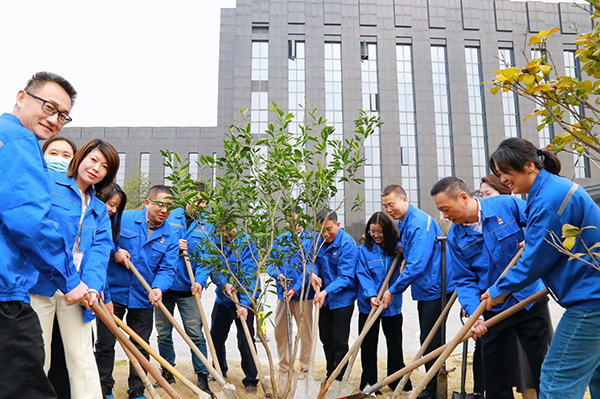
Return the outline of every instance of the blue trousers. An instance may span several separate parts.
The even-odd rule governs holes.
[[[202,329],[202,324],[194,296],[182,297],[171,294],[167,291],[163,296],[162,301],[165,306],[172,315],[176,305],[180,313],[184,329],[187,334],[194,343],[206,357],[207,353],[206,341]],[[172,365],[175,365],[176,356],[173,343],[172,334],[173,327],[171,323],[160,309],[156,309],[155,316],[155,322],[158,338],[158,347],[160,355]],[[207,369],[197,356],[191,351],[193,365],[195,374],[208,374]]]
[[[586,389],[589,386],[592,399],[600,399],[600,310],[582,310],[569,308],[564,313],[554,333],[554,337],[542,366],[539,399],[582,399]]]

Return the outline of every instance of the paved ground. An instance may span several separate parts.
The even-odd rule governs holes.
[[[405,292],[403,299],[403,307],[402,311],[404,316],[403,337],[404,354],[414,356],[420,347],[419,336],[419,329],[416,302],[410,296],[410,292]],[[462,326],[458,317],[460,308],[457,301],[450,312],[447,324],[447,340],[452,339]],[[190,349],[174,330],[174,340],[178,359],[185,360],[191,360]],[[240,359],[234,331],[236,326],[232,326],[232,330],[227,341],[227,359]],[[214,286],[203,294],[202,300],[205,312],[210,321],[210,316],[215,298]],[[553,324],[555,328],[564,310],[551,299],[550,307]],[[269,348],[276,361],[277,355],[272,325],[267,321],[267,335],[269,339]],[[358,337],[358,308],[354,312],[351,327],[351,343]],[[383,333],[380,332],[378,355],[386,355],[387,350]],[[257,346],[261,362],[267,362],[266,353],[260,342]],[[275,295],[270,295],[267,305],[274,311],[276,300]],[[317,346],[316,358],[325,358],[320,342]],[[150,341],[151,346],[157,349],[156,331],[154,331]],[[125,355],[119,347],[117,353],[117,359],[126,359]],[[180,321],[178,312],[174,317]],[[462,346],[459,346],[456,351],[460,351]]]

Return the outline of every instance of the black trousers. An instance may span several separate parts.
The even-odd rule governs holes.
[[[362,372],[360,386],[361,391],[367,385],[373,385],[379,381],[377,366],[377,353],[380,323],[386,339],[387,349],[387,377],[405,366],[403,358],[402,341],[402,332],[403,318],[402,313],[394,316],[378,318],[366,335],[361,346],[361,360]],[[359,313],[359,331],[361,331],[366,323],[369,314]],[[413,389],[409,379],[404,388],[405,392]],[[390,383],[390,389],[395,390],[399,380]]]
[[[245,386],[257,386],[258,383],[256,366],[252,357],[248,341],[244,332],[241,321],[237,316],[235,305],[229,306],[215,303],[211,316],[212,320],[211,331],[216,353],[221,369],[226,376],[228,369],[226,354],[226,342],[232,323],[235,321],[237,332],[237,337],[238,347],[241,357],[241,364],[245,377],[242,381]],[[254,313],[248,309],[247,323],[251,338],[254,337]],[[251,345],[255,345],[253,341]]]
[[[56,317],[55,316],[54,321],[51,346],[51,365],[48,373],[48,377],[53,386],[58,398],[59,399],[71,399],[69,375],[67,368],[64,348],[59,325]]]
[[[475,347],[473,355],[472,372],[473,370],[473,393],[484,393],[485,389],[483,366],[483,356],[481,348],[482,346],[480,339],[475,342]]]
[[[99,371],[103,394],[106,396],[111,394],[115,383],[112,375],[114,367],[115,349],[116,337],[104,323],[98,319],[97,322],[98,338],[96,344],[96,360]],[[123,305],[113,301],[115,315],[122,320],[127,312],[126,324],[133,329],[144,341],[148,342],[153,328],[153,308],[145,309],[131,309]],[[137,398],[143,396],[145,389],[143,382],[131,364],[128,381],[128,390],[129,398]],[[149,354],[139,345],[135,341],[131,340],[146,358],[149,359]]]
[[[427,301],[418,301],[417,303],[420,331],[420,341],[422,345],[442,312],[442,303],[441,298]],[[435,398],[437,395],[437,381],[438,373],[432,378],[423,391],[421,396]],[[442,339],[441,332],[439,328],[424,354],[425,355],[441,346]],[[436,359],[426,363],[425,367],[428,371],[434,364]],[[450,299],[452,293],[447,294],[447,299]]]
[[[534,304],[529,310],[524,309],[494,326],[481,339],[482,346],[486,397],[490,399],[513,399],[514,371],[517,367],[517,363],[519,358],[515,339],[519,341],[526,355],[525,364],[519,364],[521,368],[528,367],[535,385],[529,388],[534,388],[539,391],[539,381],[541,370],[541,366],[553,336],[553,332],[548,305],[548,298],[544,298]],[[496,312],[484,312],[484,318],[488,319],[497,314]]]
[[[29,304],[19,301],[11,301],[7,302],[0,302],[0,358],[3,364],[0,374],[0,399],[53,399],[57,397],[51,384],[44,371],[44,348],[40,323],[37,315]]]
[[[331,310],[328,305],[324,306],[320,309],[319,326],[320,339],[323,345],[326,361],[327,378],[330,376],[348,351],[349,347],[348,342],[350,330],[350,324],[354,308],[354,304],[348,306]],[[336,379],[341,381],[345,370],[345,366]]]

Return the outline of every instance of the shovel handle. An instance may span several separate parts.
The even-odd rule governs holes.
[[[193,342],[179,323],[174,318],[162,301],[158,301],[157,304],[160,310],[161,310],[190,348],[198,357],[210,373],[221,386],[224,386],[226,383],[224,379],[214,368],[204,355]],[[133,264],[128,260],[127,260],[130,269],[144,287],[150,294],[151,288]]]
[[[318,329],[319,321],[320,309],[319,305],[315,306],[314,303],[309,305],[315,307],[314,312],[314,318],[312,336],[311,351],[308,368],[308,376],[313,379],[313,374],[314,360],[315,356],[318,337]],[[320,292],[320,287],[317,286],[315,292],[317,296]]]
[[[223,375],[216,353],[216,351],[205,313],[202,305],[201,300],[197,294],[194,295],[199,312],[205,334],[207,342],[208,342],[212,360],[213,360],[214,367],[220,375]],[[184,258],[186,266],[190,279],[192,285],[196,284],[195,283],[195,279],[193,271],[189,259],[188,251],[184,251]]]
[[[132,338],[157,361],[166,369],[170,372],[193,392],[201,398],[209,398],[211,397],[202,391],[194,384],[185,377],[159,354],[144,340],[133,330],[114,314],[113,319],[118,326],[123,330]]]
[[[163,388],[172,399],[181,399],[181,397],[162,376],[160,372],[149,364],[150,363],[135,346],[119,329],[108,313],[98,304],[94,304],[92,307],[97,315],[118,339],[120,343],[129,349],[129,350],[141,364]]]

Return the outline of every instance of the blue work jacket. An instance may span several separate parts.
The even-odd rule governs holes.
[[[401,295],[410,285],[413,300],[426,301],[437,299],[441,297],[441,263],[442,247],[441,242],[436,241],[436,237],[442,236],[440,226],[433,218],[423,211],[410,204],[403,220],[397,222],[400,233],[401,244],[406,264],[404,271],[394,285],[388,290],[395,295]],[[447,263],[447,292],[452,292],[454,288],[450,272],[451,268]]]
[[[241,304],[247,306],[252,306],[249,298],[243,291],[236,281],[236,278],[251,295],[257,283],[257,277],[258,267],[256,261],[258,258],[258,250],[250,238],[244,234],[237,235],[232,242],[225,241],[221,242],[220,238],[217,234],[213,234],[211,238],[215,244],[226,256],[219,255],[219,266],[220,270],[213,268],[210,272],[211,281],[216,284],[216,302],[222,305],[229,307],[235,306],[234,302],[225,295],[225,285],[229,283],[236,287],[238,294],[238,298]],[[259,290],[257,290],[255,298],[259,296]],[[260,286],[260,281],[258,278],[258,289]],[[214,255],[206,254],[205,256],[210,257]]]
[[[80,278],[88,287],[94,289],[100,293],[106,283],[107,265],[113,245],[111,225],[106,205],[94,195],[94,191],[90,187],[87,194],[91,198],[90,203],[86,210],[81,226],[81,236],[79,248],[83,255],[79,271]],[[81,218],[82,200],[79,188],[74,178],[68,176],[64,173],[49,171],[49,184],[52,204],[48,217],[57,223],[61,234],[66,241],[67,248],[72,250],[75,244],[79,229],[79,225]],[[35,286],[31,289],[30,293],[49,297],[53,296],[57,289],[50,281],[40,278]],[[84,320],[89,321],[95,318],[91,311],[82,307]]]
[[[358,303],[359,311],[364,314],[369,314],[371,310],[371,298],[377,296],[389,270],[394,260],[394,256],[388,256],[383,249],[374,242],[370,251],[363,242],[358,249],[358,259],[356,271],[358,282]],[[380,317],[388,317],[397,315],[401,313],[402,303],[402,295],[395,295],[392,300],[389,306],[381,312]],[[401,256],[389,282],[390,287],[397,280],[400,275],[400,271],[402,260]]]
[[[194,279],[204,287],[206,283],[208,275],[208,269],[204,268],[197,260],[200,256],[198,251],[203,239],[206,235],[202,230],[202,226],[209,235],[213,230],[212,225],[208,224],[204,224],[199,220],[194,221],[188,228],[186,225],[186,216],[183,208],[179,208],[172,211],[166,222],[170,225],[174,235],[176,236],[176,240],[183,239],[188,240],[188,252],[190,256],[190,264],[194,273]],[[185,262],[184,258],[181,253],[175,264],[175,276],[173,284],[170,289],[175,291],[186,292],[191,292],[191,282]]]
[[[126,249],[131,256],[131,261],[149,285],[153,288],[159,288],[164,294],[171,286],[175,276],[175,265],[179,252],[179,243],[169,224],[165,222],[148,238],[146,219],[146,210],[125,210],[122,215],[120,240],[116,249]],[[115,262],[114,257],[110,259],[108,267],[108,284],[112,300],[130,308],[151,308],[152,306],[148,298],[148,293],[132,272],[123,265]]]
[[[469,227],[462,225],[452,225],[448,234],[447,243],[450,252],[453,275],[457,282],[457,290],[458,298],[462,306],[469,315],[474,313],[481,301],[480,297],[499,277],[519,250],[519,243],[525,240],[524,228],[527,220],[524,213],[526,202],[508,194],[480,199],[482,226],[482,234]],[[491,311],[500,312],[523,300],[544,288],[540,279],[514,293],[503,302],[493,307]]]
[[[560,253],[551,245],[545,239],[552,241],[549,231],[554,232],[560,239],[563,224],[569,224],[581,228],[589,226],[597,227],[583,230],[581,236],[588,247],[600,242],[600,210],[583,188],[567,179],[541,170],[530,189],[525,213],[528,218],[525,250],[518,264],[489,289],[493,299],[505,293],[517,291],[541,278],[553,297],[562,307],[589,310],[600,310],[600,271],[578,260],[569,260],[568,256]],[[574,253],[588,253],[579,238],[570,252]],[[593,251],[598,254],[598,248]],[[585,257],[589,262],[589,257]]]
[[[38,279],[38,271],[56,287],[66,293],[77,287],[80,282],[80,278],[72,261],[72,257],[56,223],[47,218],[51,205],[51,200],[47,178],[47,169],[40,146],[34,133],[23,127],[18,118],[11,114],[3,114],[0,118],[0,302],[17,301],[29,303],[29,292]]]
[[[326,290],[327,294],[324,305],[328,305],[331,310],[353,305],[357,296],[356,267],[358,252],[356,244],[353,238],[347,233],[343,229],[339,229],[337,234],[332,243],[328,244],[323,242],[321,237],[318,244],[320,248],[315,265],[316,273],[322,280],[322,285],[321,290]]]
[[[290,280],[289,288],[294,289],[298,295],[293,296],[291,300],[299,301],[302,294],[302,282],[305,281],[303,299],[305,298],[309,300],[314,298],[314,292],[310,283],[310,277],[313,267],[313,248],[316,243],[312,234],[304,231],[297,236],[292,236],[290,232],[285,232],[280,235],[274,243],[269,261],[267,265],[267,270],[270,276],[276,280],[278,300],[284,300],[284,287],[279,282],[278,277],[280,273]],[[302,249],[298,248],[298,243],[293,241],[298,239],[301,241]],[[306,268],[303,266],[306,262]],[[277,263],[281,260],[281,264]]]

